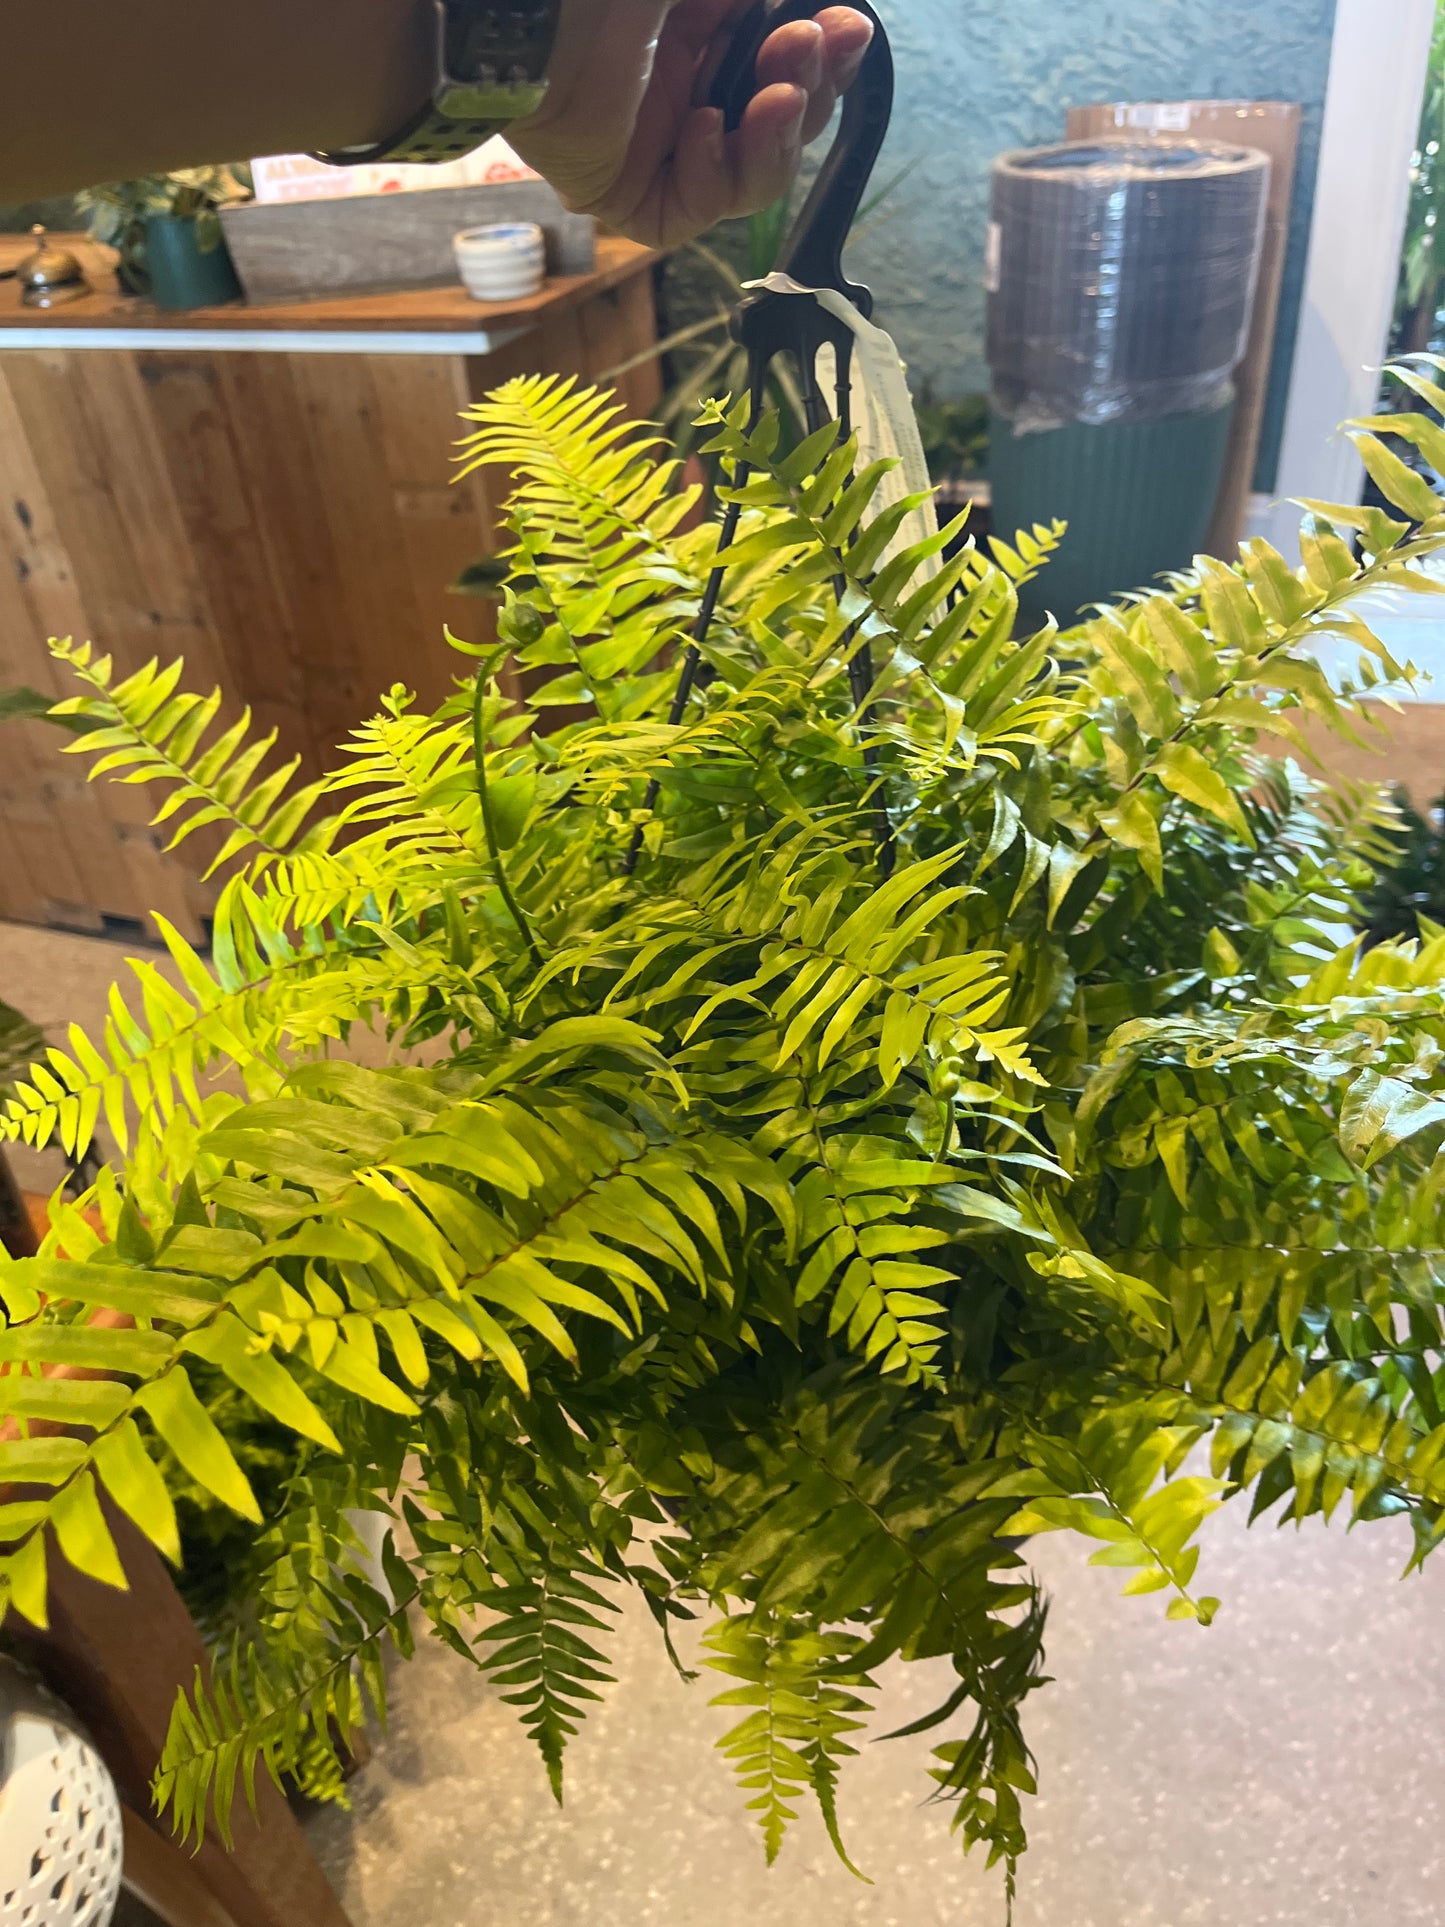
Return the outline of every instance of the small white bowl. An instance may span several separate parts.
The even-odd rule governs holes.
[[[465,231],[454,236],[453,247],[461,279],[474,300],[489,302],[522,299],[540,291],[546,279],[545,237],[541,228],[531,224],[518,223],[486,226]]]

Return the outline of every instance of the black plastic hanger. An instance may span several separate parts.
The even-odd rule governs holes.
[[[852,434],[851,382],[854,338],[846,323],[821,305],[811,289],[840,292],[868,320],[875,304],[871,289],[847,280],[842,253],[861,207],[890,126],[894,96],[894,65],[886,28],[870,0],[848,0],[873,23],[874,33],[858,75],[845,96],[834,143],[782,248],[775,271],[797,282],[803,293],[763,288],[750,292],[733,312],[732,337],[746,350],[752,420],[761,416],[770,369],[781,354],[794,361],[809,434],[824,427],[829,417],[816,371],[825,344],[835,353],[838,432]],[[728,130],[736,130],[757,88],[757,60],[765,40],[782,25],[816,16],[819,0],[762,0],[734,29],[728,51],[713,80],[708,101],[723,112]],[[674,727],[681,722],[703,666],[701,651],[715,615],[725,571],[718,567],[709,579],[668,719]],[[874,680],[871,653],[865,643],[849,661],[850,690],[860,708]],[[719,553],[732,547],[740,520],[741,503],[729,504],[720,532]],[[879,811],[880,856],[885,873],[892,868],[892,843],[885,816]],[[630,873],[640,856],[643,832],[639,826],[625,864]],[[643,806],[650,812],[656,803],[660,784],[653,780]],[[747,480],[745,469],[732,478],[738,488]],[[865,761],[874,768],[874,751],[865,750]]]

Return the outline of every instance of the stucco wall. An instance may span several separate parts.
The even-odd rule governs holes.
[[[855,244],[849,266],[882,294],[879,319],[894,332],[915,377],[948,396],[984,387],[982,270],[990,161],[1003,149],[1062,138],[1065,107],[1099,100],[1238,97],[1298,100],[1305,106],[1303,147],[1276,360],[1258,483],[1271,486],[1303,275],[1336,0],[877,0],[890,28],[899,68],[899,104],[879,180],[911,163],[909,176],[874,217],[876,225]]]

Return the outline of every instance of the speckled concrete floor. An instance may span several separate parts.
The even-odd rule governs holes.
[[[1087,1549],[1060,1537],[1035,1545],[1036,1565],[1053,1598],[1048,1660],[1055,1682],[1034,1698],[1028,1726],[1041,1771],[1016,1916],[1018,1927],[1432,1927],[1444,1917],[1439,1872],[1445,1739],[1445,1660],[1438,1633],[1445,1570],[1399,1584],[1405,1541],[1392,1525],[1359,1532],[1244,1530],[1243,1516],[1215,1520],[1202,1571],[1226,1607],[1211,1630],[1165,1622],[1158,1601],[1118,1598],[1118,1575],[1086,1567]],[[838,1866],[816,1821],[803,1820],[771,1873],[712,1740],[729,1715],[708,1709],[706,1679],[685,1687],[665,1663],[646,1613],[627,1616],[616,1650],[618,1682],[570,1754],[568,1806],[559,1813],[511,1711],[454,1656],[431,1647],[396,1678],[392,1729],[355,1788],[355,1812],[318,1815],[312,1835],[359,1927],[718,1927],[723,1921],[770,1927],[1002,1927],[1000,1878],[961,1856],[939,1811],[923,1805],[925,1741],[869,1745],[842,1784],[842,1816],[850,1850],[876,1884],[862,1887]],[[920,1666],[888,1675],[878,1732],[904,1724],[947,1688],[940,1669]]]
[[[1445,1564],[1403,1585],[1404,1529],[1251,1531],[1226,1512],[1208,1530],[1200,1585],[1226,1602],[1213,1629],[1165,1623],[1159,1602],[1118,1598],[1118,1575],[1086,1567],[1087,1548],[1057,1537],[1032,1549],[1053,1603],[1048,1655],[1055,1682],[1033,1699],[1028,1726],[1042,1780],[1016,1918],[1020,1927],[1431,1927],[1445,1919],[1439,1863],[1445,1828]],[[644,1613],[625,1615],[616,1647],[617,1684],[572,1749],[567,1810],[558,1812],[513,1713],[454,1656],[431,1645],[395,1677],[392,1727],[354,1787],[354,1812],[316,1815],[312,1835],[358,1927],[981,1927],[1002,1923],[1000,1879],[961,1857],[939,1812],[922,1805],[926,1740],[868,1746],[842,1787],[842,1816],[853,1856],[877,1884],[862,1887],[835,1863],[818,1823],[806,1816],[771,1873],[712,1739],[730,1716],[707,1708],[708,1681],[678,1682]],[[0,994],[47,1022],[93,1021],[122,952],[107,944],[0,926]],[[945,1685],[937,1668],[896,1669],[887,1676],[877,1731],[889,1731],[926,1708]]]

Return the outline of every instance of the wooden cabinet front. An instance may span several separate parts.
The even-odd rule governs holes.
[[[485,640],[491,605],[448,592],[463,567],[496,548],[500,478],[450,479],[462,409],[517,372],[571,372],[590,380],[645,349],[655,336],[650,256],[623,243],[601,243],[598,274],[538,301],[517,335],[488,354],[336,351],[334,332],[296,349],[247,344],[244,329],[224,348],[140,345],[119,325],[104,347],[67,348],[62,326],[40,347],[6,350],[5,330],[19,315],[0,314],[0,686],[74,693],[46,648],[49,636],[90,640],[125,673],[153,658],[185,657],[188,687],[222,686],[232,717],[243,707],[314,775],[347,729],[374,711],[379,692],[400,680],[430,703],[440,699],[458,667],[442,629]],[[85,781],[85,759],[62,754],[65,737],[44,722],[0,724],[0,917],[96,930],[136,925],[154,908],[197,937],[210,898],[185,850],[167,858],[148,827],[147,790]],[[657,364],[645,360],[619,384],[630,409],[645,416],[658,400]],[[304,321],[332,331],[348,303],[279,312],[291,342]],[[397,297],[407,328],[429,325],[415,297]],[[368,345],[387,315],[376,297],[365,303]],[[445,290],[447,325],[459,327],[454,293]]]

